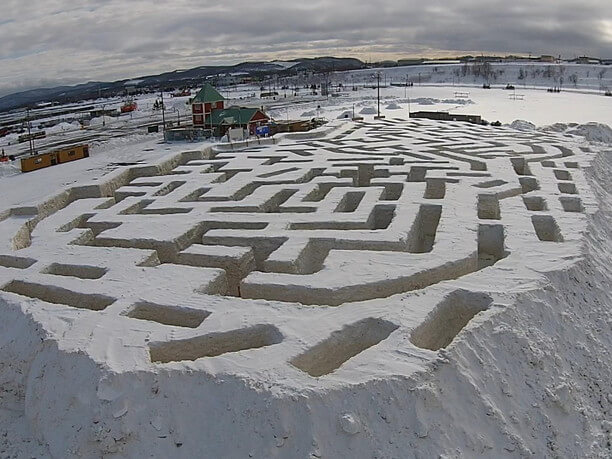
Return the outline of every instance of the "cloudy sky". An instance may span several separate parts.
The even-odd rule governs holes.
[[[304,56],[330,55],[356,57],[366,60],[407,57],[451,55],[465,53],[522,53],[562,55],[568,57],[585,54],[612,58],[612,0],[502,0],[326,0],[287,1],[205,0],[175,0],[159,1],[129,0],[3,0],[0,29],[0,95],[22,89],[63,83],[71,84],[93,80],[111,80],[203,65],[237,63],[246,60],[286,59]]]

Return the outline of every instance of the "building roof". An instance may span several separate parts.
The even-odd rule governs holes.
[[[225,99],[213,86],[206,82],[203,87],[194,98],[191,103],[209,103],[221,101],[224,101]]]
[[[236,107],[232,107],[222,110],[212,110],[212,126],[218,126],[224,124],[240,124],[238,125],[247,124],[252,119],[259,110],[258,108]],[[205,125],[211,125],[211,120],[210,115],[206,115]]]

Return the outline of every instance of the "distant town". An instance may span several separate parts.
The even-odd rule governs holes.
[[[355,58],[322,57],[314,58],[304,58],[287,61],[247,62],[224,66],[202,66],[190,69],[182,69],[159,74],[119,80],[112,82],[91,82],[70,86],[63,86],[28,90],[0,97],[0,113],[19,108],[39,108],[53,105],[70,103],[90,99],[115,97],[125,95],[126,89],[135,94],[139,94],[161,90],[168,91],[179,91],[186,88],[196,88],[206,81],[217,87],[245,84],[250,84],[299,76],[308,76],[354,70],[411,66],[429,66],[457,64],[494,63],[531,63],[600,65],[607,66],[612,65],[612,58],[581,56],[565,59],[560,56],[544,55],[537,56],[512,54],[504,56],[490,55],[468,55],[445,58],[410,58],[372,62],[365,62]]]

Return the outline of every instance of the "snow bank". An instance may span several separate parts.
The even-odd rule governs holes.
[[[579,136],[590,142],[595,142],[607,144],[612,144],[612,129],[608,125],[601,123],[592,122],[583,124],[571,123],[567,124],[563,123],[556,123],[552,125],[540,127],[538,130],[544,132],[550,132],[563,133],[569,135]]]
[[[362,114],[368,115],[377,114],[377,110],[374,107],[368,106],[361,109],[359,113]]]
[[[439,103],[457,105],[470,105],[475,103],[470,99],[444,99],[440,101],[437,102]]]
[[[59,133],[61,132],[77,130],[81,128],[81,125],[77,122],[70,123],[64,122],[60,123],[45,130],[48,133]]]
[[[510,128],[522,131],[532,131],[536,129],[536,126],[532,123],[528,121],[524,120],[514,120],[509,126]]]
[[[607,125],[600,123],[587,123],[565,131],[569,134],[583,136],[588,142],[599,142],[608,144],[612,144],[612,129]]]
[[[353,112],[348,110],[341,113],[341,114],[337,116],[337,119],[351,119],[353,116]]]
[[[387,111],[388,110],[397,110],[402,108],[401,106],[394,102],[391,103],[386,106]]]
[[[0,162],[0,178],[12,176],[21,173],[19,162]]]
[[[439,99],[431,98],[425,98],[421,97],[419,98],[415,98],[411,100],[411,102],[420,105],[433,105],[439,102]]]

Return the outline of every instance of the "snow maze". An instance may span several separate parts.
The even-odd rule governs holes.
[[[285,136],[279,143],[235,149],[224,147],[184,153],[156,165],[134,167],[114,174],[106,183],[75,187],[37,206],[10,209],[0,224],[4,238],[0,259],[0,288],[3,308],[18,307],[39,324],[45,339],[57,343],[45,358],[62,362],[66,386],[82,392],[86,407],[96,406],[91,417],[114,419],[138,415],[133,408],[138,390],[111,381],[111,376],[139,372],[179,377],[207,374],[206,381],[236,378],[259,387],[249,404],[281,389],[284,394],[337,389],[383,377],[406,376],[420,370],[467,327],[477,329],[478,321],[511,303],[508,293],[537,287],[542,274],[572,264],[579,256],[586,215],[595,205],[581,168],[588,164],[589,152],[569,139],[557,135],[448,122],[389,120],[335,124],[325,132]],[[40,382],[15,379],[15,393],[29,391],[28,406],[67,405],[32,421],[44,439],[52,437],[52,422],[62,422],[79,408],[57,396],[41,389],[51,370],[39,362]],[[68,376],[72,354],[96,363],[97,380]],[[218,410],[241,411],[241,398]],[[63,444],[78,444],[81,440],[66,432]],[[152,431],[180,430],[160,422]],[[182,397],[180,386],[173,389],[174,404]]]

